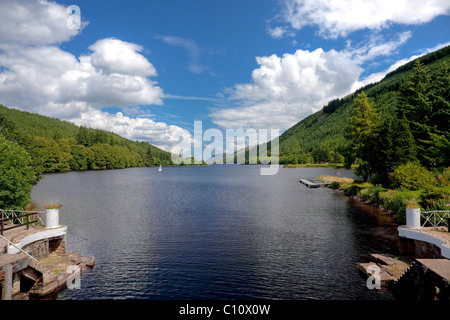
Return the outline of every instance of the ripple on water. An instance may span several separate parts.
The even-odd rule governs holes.
[[[80,290],[66,290],[59,294],[58,299],[392,299],[389,295],[369,290],[365,287],[365,280],[360,276],[354,264],[367,258],[375,235],[371,231],[373,221],[363,226],[357,218],[357,210],[342,197],[327,188],[309,189],[298,182],[299,178],[312,178],[322,175],[336,175],[337,169],[280,169],[276,176],[259,176],[259,166],[223,166],[204,167],[168,167],[161,175],[153,168],[141,168],[96,172],[73,172],[65,174],[45,175],[33,191],[33,199],[43,202],[48,199],[58,199],[63,205],[60,221],[68,226],[67,250],[95,256],[96,267],[82,275]],[[351,172],[340,170],[341,175],[352,176]]]

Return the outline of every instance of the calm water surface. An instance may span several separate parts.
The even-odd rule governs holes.
[[[58,294],[58,299],[236,299],[392,299],[390,293],[367,289],[365,280],[354,266],[358,262],[367,262],[376,245],[380,221],[372,218],[364,219],[364,214],[348,202],[346,198],[327,188],[310,189],[299,183],[299,178],[314,178],[322,174],[336,175],[338,171],[344,176],[354,177],[352,171],[327,169],[280,169],[276,176],[260,176],[260,166],[215,165],[202,167],[165,167],[163,173],[158,173],[156,168],[136,168],[120,170],[79,172],[45,175],[33,191],[33,200],[38,204],[54,201],[64,204],[60,211],[60,222],[68,226],[67,251],[79,251],[84,256],[96,256],[96,268],[82,273],[80,290],[65,290]]]

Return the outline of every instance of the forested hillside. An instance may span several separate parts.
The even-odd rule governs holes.
[[[7,108],[0,104],[0,135],[10,141],[17,142],[31,157],[33,167],[38,176],[43,173],[64,172],[72,170],[107,169],[114,169],[141,166],[167,165],[172,163],[171,154],[145,142],[130,141],[113,133],[100,130],[77,126],[68,122],[39,115]]]
[[[343,98],[331,101],[320,111],[299,122],[280,136],[280,163],[287,164],[327,162],[342,163],[348,154],[352,139],[349,135],[349,121],[354,104],[354,100],[362,91],[366,94],[370,103],[379,117],[378,121],[380,126],[389,118],[395,123],[405,115],[407,124],[412,131],[417,149],[417,156],[423,166],[430,167],[449,167],[450,115],[450,87],[449,83],[450,45],[437,51],[410,62],[390,73],[380,82],[366,86]],[[373,153],[373,157],[379,157],[383,155]]]

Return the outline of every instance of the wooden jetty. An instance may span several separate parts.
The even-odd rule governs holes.
[[[329,184],[328,182],[317,181],[313,181],[306,179],[301,179],[298,181],[303,184],[310,188],[318,188],[320,186],[325,186]]]

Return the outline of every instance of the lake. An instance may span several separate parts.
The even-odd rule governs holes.
[[[357,299],[394,299],[389,292],[369,289],[356,267],[356,262],[367,262],[370,254],[380,249],[380,228],[393,228],[372,214],[368,214],[337,192],[327,188],[310,189],[298,182],[300,178],[314,178],[323,174],[355,177],[352,171],[332,169],[295,169],[281,168],[275,176],[260,176],[260,165],[212,165],[189,167],[165,167],[161,174],[156,168],[134,168],[119,170],[75,172],[45,175],[32,192],[33,202],[42,205],[50,201],[64,204],[60,211],[60,223],[68,226],[66,250],[81,252],[83,256],[94,256],[97,262],[94,269],[82,273],[80,290],[62,290],[56,299],[140,299],[157,300],[222,299],[342,300]]]

